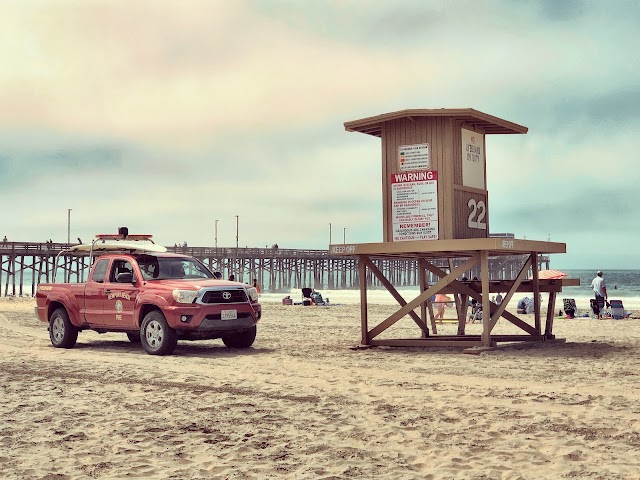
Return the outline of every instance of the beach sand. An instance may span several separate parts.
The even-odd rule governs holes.
[[[567,343],[466,355],[457,349],[381,348],[353,351],[360,338],[359,306],[303,307],[266,304],[254,348],[242,351],[225,348],[221,341],[181,342],[172,357],[151,357],[121,334],[81,333],[76,348],[65,350],[51,347],[45,325],[33,318],[33,300],[0,299],[0,479],[144,478],[149,479],[261,478],[524,479],[553,478],[640,479],[640,320],[556,319],[555,333]],[[417,326],[404,317],[388,336],[418,337]],[[372,326],[396,310],[393,306],[369,306]],[[501,319],[499,332],[517,331]],[[439,333],[454,332],[454,325],[442,325]],[[482,325],[469,325],[469,333],[479,333]]]

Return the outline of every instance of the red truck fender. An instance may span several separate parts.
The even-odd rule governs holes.
[[[61,304],[66,311],[72,324],[77,327],[81,327],[84,325],[84,321],[80,318],[80,307],[75,300],[64,293],[55,291],[48,294],[46,298],[44,312],[46,316],[44,321],[48,322],[51,315],[56,308],[59,308],[54,304]]]
[[[141,293],[136,298],[135,317],[137,326],[140,327],[143,319],[148,312],[152,310],[158,310],[162,311],[164,307],[168,306],[167,299],[157,294]]]

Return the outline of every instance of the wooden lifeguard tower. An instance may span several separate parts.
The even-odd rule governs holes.
[[[485,136],[489,134],[527,134],[526,127],[471,109],[419,109],[403,110],[344,123],[346,131],[363,133],[381,138],[382,158],[383,243],[330,245],[330,254],[358,256],[360,281],[362,346],[441,346],[492,347],[498,342],[542,341],[555,339],[552,331],[556,296],[564,286],[579,285],[579,279],[542,280],[538,274],[538,254],[566,253],[566,243],[489,237],[490,215],[486,177]],[[379,258],[416,259],[420,268],[420,294],[412,300],[405,300],[371,260]],[[367,316],[367,270],[374,274],[397,301],[401,308],[370,330]],[[438,335],[429,298],[437,293],[454,294],[458,320],[457,335]],[[524,255],[526,260],[514,280],[489,281],[488,257]],[[533,292],[535,324],[530,324],[505,309],[515,292]],[[375,338],[406,315],[410,316],[419,328],[420,337],[411,339],[381,339]],[[482,335],[465,335],[465,328],[469,297],[476,299],[482,306],[484,320]],[[517,335],[492,335],[492,331],[501,316],[518,327],[525,333]],[[540,295],[543,291],[549,293],[546,322],[542,331]],[[468,281],[460,277],[474,268],[479,268],[480,280]],[[507,292],[500,306],[491,302],[489,294]],[[434,259],[449,259],[448,272],[434,265]],[[427,285],[427,270],[441,279],[434,284]],[[531,268],[532,279],[524,279]],[[431,321],[431,331],[427,321],[427,311]],[[413,310],[421,307],[419,317]]]

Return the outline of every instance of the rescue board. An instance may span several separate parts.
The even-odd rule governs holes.
[[[66,252],[91,252],[124,251],[148,252],[155,253],[162,253],[167,252],[166,247],[150,243],[145,243],[121,241],[116,243],[95,243],[94,245],[88,244],[81,244],[72,246],[67,249]]]

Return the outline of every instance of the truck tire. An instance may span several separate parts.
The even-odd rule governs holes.
[[[140,343],[141,341],[140,332],[127,332],[127,336],[130,342],[133,343]]]
[[[145,315],[141,325],[141,331],[140,335],[142,346],[147,353],[153,355],[170,355],[174,350],[177,344],[177,334],[175,330],[169,326],[163,314],[159,310],[154,310]]]
[[[78,335],[78,330],[70,321],[67,313],[64,308],[59,308],[54,311],[50,317],[49,322],[49,334],[52,345],[57,348],[64,348],[68,349],[73,347],[76,343]]]
[[[257,331],[257,327],[253,326],[252,328],[241,332],[226,336],[222,337],[222,341],[227,347],[232,348],[242,349],[251,347],[255,340]]]

